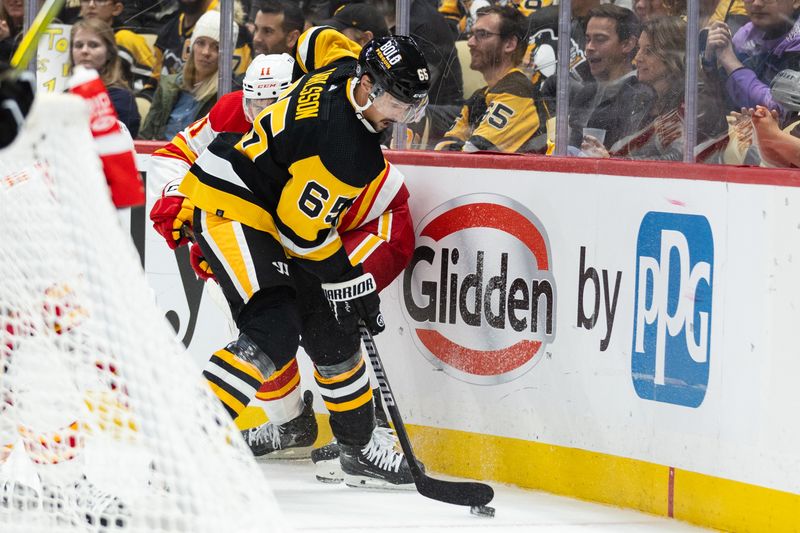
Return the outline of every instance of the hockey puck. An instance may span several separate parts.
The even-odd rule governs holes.
[[[488,506],[472,506],[470,509],[470,513],[473,515],[483,517],[488,517],[490,518],[495,516],[495,508]]]

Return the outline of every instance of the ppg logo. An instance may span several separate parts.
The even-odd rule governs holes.
[[[632,351],[632,374],[635,390],[640,398],[698,408],[704,399],[708,383],[710,359],[714,250],[711,226],[704,216],[654,212],[648,212],[643,219],[638,232],[633,346]]]

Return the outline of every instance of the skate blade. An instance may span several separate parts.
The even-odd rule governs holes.
[[[316,462],[315,464],[316,470],[316,479],[323,483],[334,484],[338,484],[344,481],[344,475],[340,467],[339,460],[338,458],[334,459]]]
[[[310,459],[311,453],[313,446],[309,446],[307,447],[298,447],[279,450],[260,456],[256,456],[256,461],[261,462],[280,461],[284,460],[288,461],[295,460],[301,460]]]
[[[315,476],[317,480],[317,481],[327,484],[339,484],[343,482],[345,480],[341,477],[338,478],[334,477],[330,477],[317,475]]]
[[[387,481],[371,477],[354,475],[344,474],[344,481],[347,486],[353,488],[357,488],[379,490],[394,490],[409,491],[416,490],[416,487],[414,483],[402,484],[394,484]]]

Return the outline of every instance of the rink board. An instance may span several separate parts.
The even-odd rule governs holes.
[[[381,294],[388,328],[377,340],[390,378],[420,455],[433,470],[534,488],[648,511],[716,528],[743,531],[792,531],[800,529],[800,426],[797,422],[800,401],[794,387],[800,368],[795,339],[800,321],[800,285],[795,274],[800,252],[800,175],[792,171],[649,163],[504,156],[394,153],[388,156],[406,175],[417,237],[415,257],[406,274]],[[199,365],[230,337],[219,310],[159,236],[148,227],[144,234],[145,267],[157,298]],[[311,382],[307,364],[301,364],[306,384]]]

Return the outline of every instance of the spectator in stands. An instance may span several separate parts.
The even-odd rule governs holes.
[[[633,9],[636,15],[642,23],[661,17],[670,15],[670,10],[667,4],[661,0],[634,0]]]
[[[453,34],[454,38],[459,39],[466,30],[466,27],[469,13],[469,9],[463,0],[441,0],[438,6],[438,10],[443,16]]]
[[[207,114],[217,99],[220,26],[220,14],[214,10],[204,14],[196,23],[190,42],[190,51],[189,58],[180,73],[166,76],[161,80],[154,96],[152,105],[145,119],[141,132],[141,137],[146,139],[169,140],[191,123]],[[238,31],[235,23],[232,30],[235,38]]]
[[[535,87],[534,99],[541,125],[554,122],[556,110],[557,80],[556,78],[557,64],[559,9],[558,5],[551,5],[538,10],[528,18],[529,30],[528,48],[523,61],[523,70],[528,72]],[[575,0],[571,3],[572,13],[571,28],[569,94],[575,94],[585,83],[593,80],[585,55],[586,31],[591,9],[601,4],[599,0]],[[531,151],[545,153],[547,146],[546,140],[547,135],[543,132],[530,147]]]
[[[80,18],[80,8],[81,10],[80,0],[65,0],[63,6],[60,11],[56,16],[56,20],[63,24],[72,25]],[[41,0],[37,3],[42,4]]]
[[[0,3],[0,61],[8,63],[17,47],[21,38],[24,19],[24,0],[3,0]]]
[[[555,4],[538,10],[528,18],[529,30],[529,47],[523,64],[538,73],[544,78],[548,78],[555,73],[556,61],[556,55],[558,44],[559,7]],[[571,30],[571,72],[577,81],[583,81],[592,79],[585,57],[586,31],[591,9],[600,5],[600,0],[574,0],[571,4],[572,11]],[[537,48],[550,48],[539,58],[540,64],[536,64]],[[552,68],[547,69],[547,74],[543,73],[544,61]],[[551,91],[555,97],[555,79],[553,79]]]
[[[262,2],[255,17],[254,23],[255,29],[252,40],[254,55],[287,53],[293,56],[300,34],[304,31],[305,19],[299,6],[295,3],[288,0],[267,0]]]
[[[510,0],[439,0],[438,5],[438,10],[443,16],[457,40],[464,40],[468,37],[464,34],[469,31],[477,18],[477,11],[482,8],[494,4],[515,6],[526,18],[542,9],[555,5],[553,0],[526,0],[522,1]]]
[[[510,1],[506,0],[499,3],[514,5],[525,17],[529,17],[535,13],[545,8],[557,5],[557,3],[552,0],[536,0],[514,1]]]
[[[638,43],[638,51],[635,57],[637,78],[639,82],[653,89],[654,98],[637,132],[618,141],[608,150],[594,138],[586,138],[581,147],[584,154],[594,157],[621,157],[638,159],[681,160],[683,156],[684,111],[686,21],[680,17],[667,16],[653,19],[644,24]],[[700,90],[698,94],[697,126],[699,144],[727,131],[724,108],[719,99]]]
[[[160,80],[162,74],[176,74],[180,73],[190,54],[190,44],[195,25],[203,14],[211,10],[218,11],[219,4],[218,0],[179,0],[179,9],[165,20],[164,25],[159,33],[155,43],[155,55],[156,61],[150,76],[156,81]],[[250,46],[251,37],[246,28],[239,26],[237,30],[237,36],[233,57],[233,71],[235,75],[243,75],[252,58],[252,52]],[[234,19],[240,26],[244,21],[244,13],[240,3],[234,0]],[[155,89],[155,85],[150,85],[138,94],[150,100]]]
[[[353,3],[341,7],[331,19],[321,21],[319,25],[330,26],[338,30],[350,39],[362,46],[375,37],[382,37],[390,34],[384,18],[377,8],[370,4],[362,3]]]
[[[700,0],[699,5],[699,27],[705,28],[715,21],[719,21],[724,22],[729,25],[733,33],[749,21],[743,0]],[[687,0],[663,0],[668,8],[669,14],[673,16],[682,16],[686,20],[687,12]]]
[[[124,8],[122,12],[119,16],[120,22],[119,26],[140,34],[158,34],[162,28],[166,17],[178,10],[178,4],[177,0],[124,0]]]
[[[679,17],[657,17],[644,24],[638,43],[638,51],[635,57],[638,81],[652,89],[655,96],[648,112],[643,119],[640,130],[631,136],[621,139],[610,150],[612,156],[642,159],[663,159],[681,161],[683,154],[683,138],[686,23]],[[596,138],[588,137],[581,146],[581,151],[592,157],[609,157],[609,152]]]
[[[594,81],[584,84],[570,100],[569,134],[570,146],[576,148],[582,145],[584,128],[604,130],[605,134],[602,144],[607,149],[619,140],[635,132],[648,112],[653,97],[651,89],[639,82],[632,64],[641,27],[635,15],[631,10],[611,4],[604,4],[593,8],[590,12],[586,35],[586,56]]]
[[[138,133],[141,119],[130,87],[124,76],[123,69],[114,37],[113,30],[109,24],[97,18],[79,20],[72,26],[70,36],[70,69],[75,65],[79,65],[96,70],[107,89],[110,98],[120,120],[127,128],[134,138]]]
[[[84,19],[96,18],[107,23],[115,29],[115,39],[122,62],[125,77],[135,92],[142,90],[145,86],[155,84],[150,76],[155,63],[155,58],[152,50],[143,36],[127,29],[116,29],[115,24],[116,17],[122,13],[125,4],[120,0],[80,0],[80,17]]]
[[[488,85],[477,91],[467,100],[455,122],[442,141],[436,146],[436,150],[461,150],[466,151],[489,150],[508,152],[524,151],[526,145],[538,132],[540,125],[533,99],[533,85],[526,75],[518,68],[527,45],[527,22],[520,12],[511,6],[493,5],[479,9],[468,43],[471,58],[470,69],[480,71]]]
[[[725,22],[734,34],[745,24],[749,21],[745,5],[743,0],[701,0],[699,5],[700,23],[700,27],[704,28],[716,21]]]
[[[300,2],[303,14],[306,21],[306,29],[316,25],[320,25],[319,21],[329,19],[341,5],[345,3],[351,3],[339,0],[304,0]],[[364,0],[355,0],[359,2]]]
[[[783,122],[789,119],[781,105],[772,98],[769,89],[770,82],[779,71],[786,69],[798,69],[800,65],[800,22],[792,0],[747,0],[745,5],[751,20],[733,36],[729,26],[725,22],[715,21],[709,27],[702,63],[704,72],[711,78],[716,78],[719,83],[724,85],[732,109],[753,108],[759,105],[771,110],[778,110]]]
[[[84,19],[93,18],[99,19],[105,22],[113,28],[116,17],[122,12],[124,5],[121,0],[80,0],[80,8],[79,17]]]
[[[715,21],[721,21],[728,24],[733,33],[749,21],[744,5],[744,0],[699,0],[699,27],[704,28]],[[657,0],[653,2],[649,0],[638,0],[634,5],[635,11],[641,22],[645,22],[661,16],[679,16],[687,19],[687,0]]]

